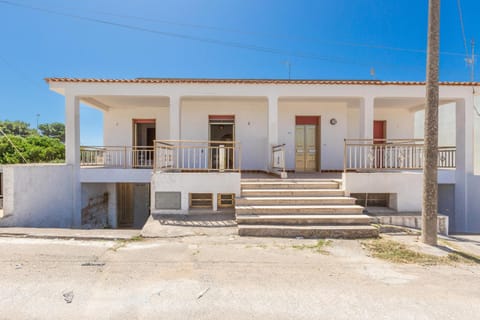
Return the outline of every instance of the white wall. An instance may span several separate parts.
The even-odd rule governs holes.
[[[468,183],[467,193],[468,199],[468,203],[466,215],[465,219],[466,223],[466,228],[461,225],[456,225],[456,230],[458,231],[478,233],[480,232],[480,199],[479,195],[480,185],[480,176],[476,175],[472,175],[467,179]]]
[[[358,139],[360,136],[360,108],[358,107],[348,107],[347,110],[347,121],[348,125],[347,132],[347,139]]]
[[[181,131],[180,136],[182,140],[209,140],[209,115],[235,115],[235,139],[241,143],[241,150],[242,154],[241,165],[242,170],[267,170],[267,140],[268,124],[267,113],[267,99],[224,99],[184,99],[181,103]]]
[[[3,166],[4,180],[4,216],[0,221],[0,226],[35,227],[69,227],[72,225],[73,205],[73,197],[72,166],[63,164],[37,164],[33,165],[9,165]]]
[[[347,137],[347,102],[327,102],[319,100],[280,100],[279,105],[279,144],[286,143],[286,165],[287,169],[295,169],[295,116],[299,116],[304,115],[321,117],[320,158],[320,170],[343,170],[344,139]],[[329,124],[331,118],[335,118],[338,121],[336,125]]]
[[[149,183],[151,179],[153,173],[153,169],[125,169],[103,168],[80,168],[80,182],[85,183]]]
[[[104,112],[104,137],[103,141],[105,146],[131,146],[133,142],[133,119],[156,119],[156,140],[169,139],[169,108],[165,107],[158,107],[154,108],[150,107],[134,107],[130,108],[113,108],[108,111]]]
[[[216,198],[218,193],[234,193],[238,198],[240,195],[240,173],[157,173],[153,175],[151,185],[151,213],[174,212],[187,213],[189,206],[189,193],[213,193],[213,210],[216,210],[217,204]],[[155,210],[155,191],[181,192],[181,210]]]
[[[354,193],[389,193],[396,194],[397,203],[392,206],[399,212],[417,212],[421,211],[422,205],[422,183],[423,175],[421,172],[417,173],[411,172],[386,172],[384,173],[344,173],[343,176],[345,189],[347,194]]]
[[[386,139],[407,139],[414,138],[415,129],[415,116],[414,112],[412,112],[405,108],[378,108],[378,107],[374,109],[374,120],[386,120],[387,124],[387,132]]]

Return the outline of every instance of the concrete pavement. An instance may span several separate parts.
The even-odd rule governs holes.
[[[258,238],[244,238],[233,235],[192,236],[134,241],[74,241],[46,239],[0,238],[0,319],[159,319],[372,319],[475,319],[480,312],[480,269],[479,265],[437,266],[403,265],[393,264],[369,257],[358,240],[335,240],[324,249],[329,254],[322,254],[309,247],[317,243],[313,240]]]

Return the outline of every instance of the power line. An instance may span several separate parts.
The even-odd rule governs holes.
[[[461,5],[461,0],[457,0],[457,5],[459,17],[461,28],[463,38],[465,53],[467,60],[469,56],[469,54],[466,37],[465,32],[462,10]]]
[[[57,8],[77,11],[81,10],[94,13],[101,14],[113,17],[132,19],[142,21],[159,23],[198,29],[205,29],[215,31],[257,36],[283,40],[292,40],[339,46],[358,47],[404,52],[417,53],[426,54],[426,49],[416,49],[382,45],[342,41],[327,41],[308,37],[288,36],[266,33],[262,33],[242,30],[208,25],[187,23],[183,22],[178,22],[170,20],[150,18],[132,15],[120,14],[98,10],[87,9],[78,7],[70,7],[62,6]],[[454,56],[463,56],[462,53],[442,51],[440,54]]]
[[[203,42],[218,45],[251,50],[274,54],[296,56],[294,57],[327,61],[338,63],[350,64],[362,66],[370,66],[369,64],[361,63],[351,60],[329,56],[322,56],[309,53],[294,51],[296,52],[291,52],[268,47],[249,44],[245,44],[237,42],[220,40],[211,38],[201,37],[178,33],[163,31],[142,27],[121,23],[100,19],[61,12],[44,8],[19,4],[4,0],[0,0],[0,3],[29,9],[72,18],[106,25],[114,26],[126,29],[145,32],[163,36]]]
[[[349,64],[367,67],[371,67],[371,64],[330,56],[323,56],[310,53],[300,52],[294,52],[262,46],[241,43],[237,42],[220,40],[211,38],[201,37],[178,33],[163,31],[122,23],[78,15],[76,14],[66,13],[50,9],[12,2],[7,0],[0,0],[0,3],[9,5],[48,13],[96,23],[156,34],[158,35],[202,42],[224,46],[233,47],[280,55],[286,55],[301,58],[328,61],[338,63]],[[176,23],[170,21],[144,18],[126,15],[119,15],[97,11],[106,14],[113,16],[117,16],[144,20],[148,20],[174,24],[198,28],[199,27],[213,29],[221,31],[234,32],[241,32],[238,30],[230,30],[216,27],[192,24]],[[420,53],[425,53],[425,50],[401,48],[393,47],[343,42],[334,42],[338,45],[343,45],[391,50]],[[457,53],[449,52],[445,52],[442,54],[451,55],[463,55]],[[290,37],[273,36],[279,38],[292,38]],[[390,66],[392,65],[383,63],[379,65]],[[242,32],[248,35],[254,33]],[[398,67],[398,64],[393,65]]]

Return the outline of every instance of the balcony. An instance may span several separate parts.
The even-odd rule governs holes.
[[[235,141],[212,141],[190,140],[161,140],[155,142],[155,166],[154,170],[157,172],[240,172],[241,168],[241,150],[240,143]]]
[[[80,163],[81,167],[102,168],[116,168],[131,169],[135,168],[144,169],[152,169],[154,166],[154,146],[82,146],[80,149]]]
[[[423,170],[424,147],[424,139],[397,139],[387,140],[365,139],[345,139],[344,150],[344,171],[371,171],[394,170]],[[455,161],[456,147],[438,147],[438,168],[455,168]]]

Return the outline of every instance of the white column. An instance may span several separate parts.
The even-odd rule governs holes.
[[[360,106],[360,139],[373,139],[373,134],[374,112],[374,97],[365,96],[361,99]]]
[[[80,116],[79,101],[77,97],[72,95],[67,94],[65,97],[65,113],[66,117],[65,126],[65,149],[66,163],[69,164],[79,166],[80,160]]]
[[[72,226],[77,227],[81,226],[81,194],[80,171],[80,109],[78,97],[67,93],[65,96],[65,148],[66,164],[72,166]]]
[[[462,100],[456,102],[456,157],[455,186],[455,228],[459,231],[469,231],[470,227],[468,204],[468,188],[469,178],[473,173],[474,156],[473,143],[473,120],[474,116],[473,105],[473,96],[469,96]]]
[[[278,145],[278,96],[269,96],[268,99],[268,163],[267,168],[271,170],[272,164],[272,146]]]
[[[180,97],[178,96],[170,96],[169,120],[170,136],[169,140],[180,140],[180,130],[181,126],[180,121]]]

